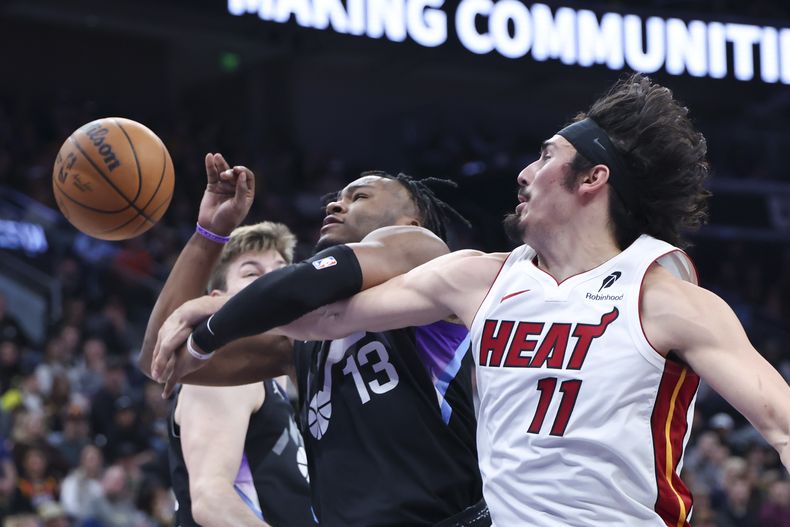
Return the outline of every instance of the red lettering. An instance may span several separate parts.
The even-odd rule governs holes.
[[[530,365],[530,367],[538,368],[543,366],[548,358],[548,368],[559,369],[563,368],[565,354],[569,340],[571,324],[563,323],[554,323],[549,329]]]
[[[557,378],[544,378],[538,382],[537,387],[540,392],[540,397],[536,411],[532,421],[528,429],[528,433],[536,434],[539,433],[541,428],[551,401],[553,397],[557,382]]]
[[[540,335],[544,325],[543,323],[538,323],[520,322],[517,327],[513,340],[508,351],[504,366],[507,367],[528,367],[530,364],[531,357],[525,357],[520,354],[524,351],[533,351],[537,344],[538,340],[527,340],[530,335]]]
[[[577,324],[572,336],[579,338],[571,355],[567,368],[573,370],[577,370],[581,369],[593,340],[603,335],[608,325],[618,318],[619,312],[616,306],[611,312],[604,314],[599,324]]]
[[[558,436],[563,436],[574,408],[582,382],[582,380],[566,380],[560,386],[560,390],[563,394],[556,418],[549,435]]]
[[[479,362],[480,366],[500,366],[504,352],[505,347],[508,341],[514,325],[514,321],[501,321],[495,336],[494,332],[497,327],[497,321],[493,320],[486,320],[484,326],[482,334]]]

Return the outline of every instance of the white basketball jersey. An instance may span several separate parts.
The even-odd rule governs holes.
[[[534,265],[535,251],[524,245],[511,252],[474,319],[471,330],[480,403],[478,445],[484,492],[495,525],[499,527],[636,526],[688,526],[692,496],[679,477],[699,380],[689,368],[661,356],[647,341],[640,322],[638,305],[641,285],[648,267],[655,261],[682,279],[696,283],[696,273],[686,254],[666,243],[644,235],[623,252],[594,269],[559,282]]]

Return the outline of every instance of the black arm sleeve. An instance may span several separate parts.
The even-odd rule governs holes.
[[[192,335],[194,343],[207,353],[217,349],[233,340],[261,333],[276,327],[287,324],[319,307],[351,296],[360,291],[362,284],[362,272],[358,261],[352,249],[345,245],[338,245],[320,252],[308,260],[265,274],[239,292],[211,317],[196,327]]]

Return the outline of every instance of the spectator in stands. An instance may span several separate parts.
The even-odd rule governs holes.
[[[70,405],[62,411],[62,416],[63,428],[62,432],[50,434],[49,443],[56,447],[62,457],[70,467],[77,466],[80,461],[83,449],[91,443],[90,433],[90,429],[85,411],[81,405],[75,403]]]
[[[720,509],[717,517],[720,527],[760,527],[756,506],[753,489],[750,483],[747,479],[739,477],[731,480],[726,483],[725,492],[725,500]]]
[[[37,508],[37,514],[43,527],[70,527],[71,524],[65,511],[57,502],[46,502]]]
[[[106,470],[102,479],[103,495],[94,500],[90,507],[89,520],[84,523],[84,527],[142,527],[148,525],[145,515],[135,508],[128,482],[128,475],[125,469],[118,465],[113,465]]]
[[[21,364],[21,354],[19,345],[13,340],[4,339],[0,341],[0,395],[4,394],[13,386],[17,383],[22,371]]]
[[[94,396],[101,388],[103,384],[103,378],[106,367],[107,350],[105,342],[99,338],[94,336],[86,339],[83,344],[81,356],[78,360],[75,367],[71,369],[74,380],[74,390],[79,393],[89,398]]]
[[[134,403],[129,396],[121,396],[116,400],[115,410],[107,436],[107,444],[104,449],[104,453],[109,463],[116,463],[122,458],[132,457],[137,459],[131,460],[135,465],[139,466],[150,460],[152,456],[149,439],[150,430],[143,426],[140,418],[138,405]]]
[[[101,480],[103,475],[103,457],[100,449],[93,445],[86,445],[81,453],[79,466],[70,472],[62,482],[61,489],[60,501],[66,512],[73,518],[81,522],[89,517],[92,504],[103,497],[103,491]]]
[[[760,526],[783,527],[790,527],[790,481],[783,479],[773,482],[768,490],[768,496],[759,513]]]
[[[14,508],[17,512],[28,511],[32,512],[44,502],[57,500],[59,495],[59,483],[50,470],[49,461],[46,453],[43,449],[36,446],[29,446],[24,448],[22,455],[21,467],[17,483],[17,493]]]
[[[103,387],[91,398],[91,427],[94,434],[104,436],[105,441],[113,422],[116,411],[116,401],[122,396],[128,396],[130,391],[126,371],[126,360],[121,358],[112,358],[107,364],[103,377]]]
[[[7,311],[7,299],[5,294],[0,293],[0,341],[10,341],[19,346],[26,346],[31,342],[23,328],[16,318]]]
[[[10,514],[14,505],[14,501],[17,485],[17,472],[15,466],[11,457],[11,453],[5,440],[0,440],[0,519]]]

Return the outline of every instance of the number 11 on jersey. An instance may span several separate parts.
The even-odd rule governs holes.
[[[562,398],[560,402],[560,406],[550,431],[550,435],[557,436],[563,436],[567,426],[582,384],[582,380],[567,380],[560,384],[559,391],[562,392]],[[549,407],[556,390],[558,380],[556,377],[542,378],[537,384],[537,388],[540,393],[540,397],[535,415],[527,432],[533,434],[538,434],[541,429]]]

